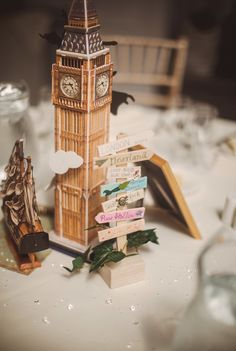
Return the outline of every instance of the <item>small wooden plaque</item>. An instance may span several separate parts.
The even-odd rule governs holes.
[[[105,266],[101,268],[99,272],[101,276],[106,283],[110,288],[117,288],[136,283],[143,281],[145,278],[145,267],[143,259],[138,255],[127,257],[120,262],[116,263],[109,263],[105,264]]]

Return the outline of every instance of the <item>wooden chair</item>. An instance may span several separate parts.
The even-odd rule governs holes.
[[[117,46],[111,47],[112,59],[114,63],[114,69],[119,72],[114,78],[114,90],[126,89],[126,92],[133,94],[137,103],[148,105],[159,106],[168,108],[179,104],[180,100],[182,85],[186,62],[188,43],[186,39],[173,40],[139,37],[118,36],[105,36],[103,41],[112,41],[114,40],[118,42]]]

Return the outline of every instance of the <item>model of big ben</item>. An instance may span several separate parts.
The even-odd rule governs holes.
[[[97,154],[97,146],[106,143],[108,139],[109,120],[112,90],[112,67],[109,49],[104,47],[99,31],[100,27],[96,11],[92,0],[74,0],[70,9],[68,23],[65,27],[65,32],[60,48],[56,53],[56,62],[52,69],[52,97],[55,108],[55,151],[62,150],[66,152],[72,151],[83,158],[84,164],[79,169],[69,169],[64,175],[56,175],[55,204],[55,235],[51,235],[51,240],[69,248],[81,250],[85,249],[94,236],[94,232],[86,230],[95,224],[94,216],[98,213],[100,205],[100,186],[105,180],[104,170],[93,170],[93,159]]]

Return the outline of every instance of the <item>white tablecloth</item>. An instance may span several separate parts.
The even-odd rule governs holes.
[[[160,350],[167,350],[177,324],[185,308],[194,294],[197,279],[196,262],[197,257],[206,240],[213,235],[222,224],[218,214],[223,208],[226,196],[236,192],[236,158],[230,155],[220,154],[212,167],[206,171],[199,170],[194,171],[194,181],[197,190],[189,194],[186,199],[202,235],[203,239],[199,242],[180,232],[169,221],[167,217],[160,216],[156,210],[149,211],[147,221],[149,226],[156,226],[159,239],[160,246],[148,244],[141,252],[146,268],[146,278],[144,282],[113,290],[109,289],[98,274],[89,275],[87,266],[80,273],[71,275],[64,270],[62,266],[71,266],[71,256],[52,250],[43,263],[42,268],[35,270],[29,277],[0,268],[0,350],[5,351],[92,351],[120,351],[129,349],[137,351]],[[150,127],[156,123],[152,115],[148,123]]]

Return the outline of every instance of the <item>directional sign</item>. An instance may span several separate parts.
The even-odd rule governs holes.
[[[101,242],[115,238],[133,233],[137,231],[144,230],[145,224],[145,223],[144,219],[141,219],[134,221],[111,228],[106,229],[104,230],[98,231],[98,238],[99,242]]]
[[[147,177],[143,177],[136,180],[132,180],[128,182],[121,183],[107,184],[101,186],[100,191],[100,195],[103,196],[108,196],[114,193],[118,194],[119,193],[123,192],[132,191],[145,188],[147,187]]]
[[[144,144],[152,137],[153,133],[152,131],[145,131],[141,134],[137,134],[132,136],[125,137],[109,143],[98,146],[98,150],[99,154],[101,157],[116,153],[129,148],[140,144],[142,145]]]
[[[128,179],[126,180],[132,179],[136,179],[141,177],[141,167],[139,166],[135,167],[135,166],[133,167],[112,167],[108,168],[107,177],[108,180],[114,179],[116,182],[116,179],[123,178]]]
[[[128,209],[106,213],[102,212],[98,214],[95,218],[96,222],[100,224],[107,223],[116,222],[125,221],[143,218],[144,217],[145,209],[144,207],[139,207],[141,208],[136,208]]]
[[[128,163],[133,163],[148,160],[153,156],[153,152],[151,150],[147,149],[140,149],[142,150],[133,151],[129,152],[121,153],[114,155],[102,157],[95,157],[94,160],[94,169],[108,167],[119,166]]]
[[[127,194],[120,194],[116,196],[116,197],[112,199],[102,203],[102,207],[104,212],[108,212],[115,211],[119,206],[124,206],[131,203],[135,202],[144,198],[144,191],[143,189],[139,189],[139,190],[134,191],[126,193]]]

